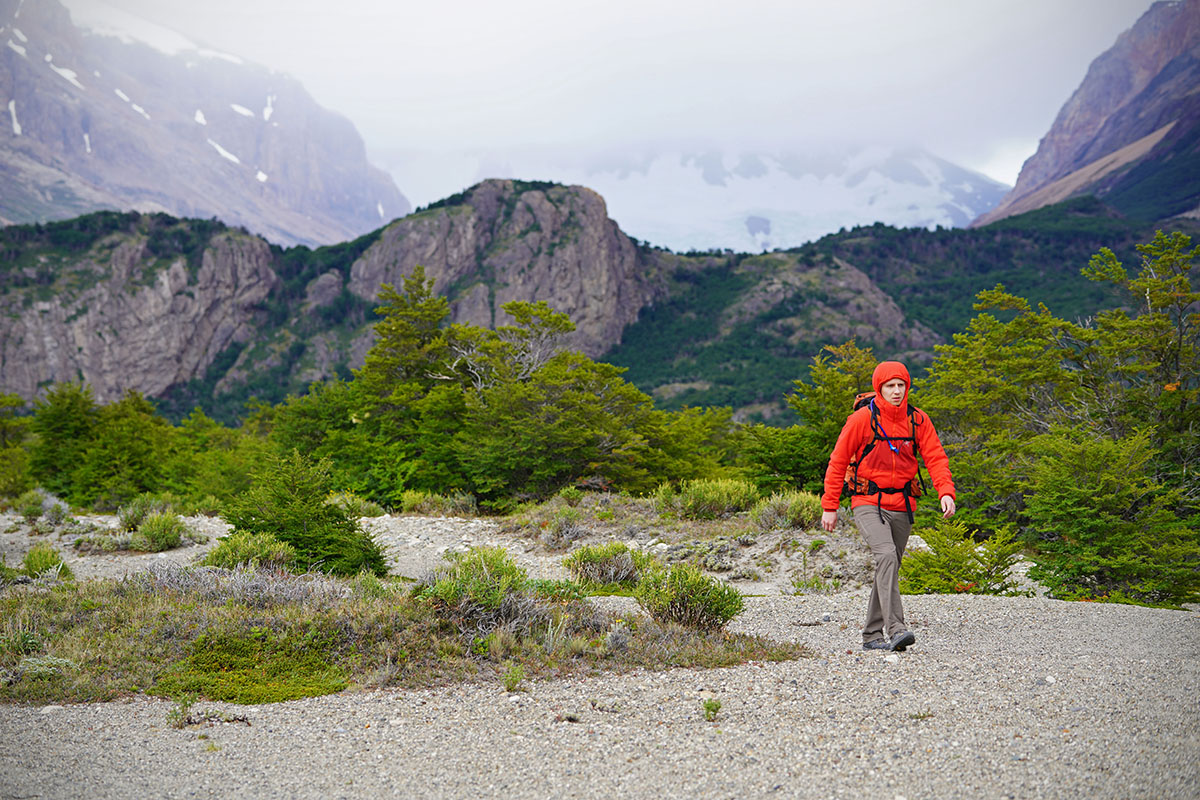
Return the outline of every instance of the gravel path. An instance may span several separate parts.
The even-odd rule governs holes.
[[[920,596],[906,598],[907,616],[919,642],[905,654],[863,653],[858,630],[867,597],[863,589],[826,596],[791,597],[772,584],[750,584],[742,591],[759,591],[730,629],[805,643],[816,657],[780,664],[755,664],[719,670],[676,670],[537,682],[512,695],[496,684],[352,693],[263,706],[199,703],[194,711],[217,710],[249,720],[175,729],[168,724],[169,701],[146,698],[114,703],[35,707],[0,705],[0,798],[87,798],[591,797],[719,798],[732,797],[1019,798],[1196,798],[1200,779],[1200,613],[1027,598]],[[536,577],[561,575],[561,555],[501,534],[493,521],[391,517],[365,521],[384,546],[395,573],[419,577],[449,549],[500,543]],[[187,563],[213,544],[224,528],[198,518],[211,541],[159,555],[68,556],[80,578],[125,574],[162,557]],[[633,614],[637,606],[628,598],[597,598],[595,602]],[[0,543],[14,556],[29,544],[10,531]],[[703,700],[722,702],[715,722],[704,721]]]
[[[788,663],[547,681],[510,695],[494,683],[433,690],[354,693],[263,706],[197,705],[247,716],[249,723],[219,723],[179,730],[167,725],[170,702],[152,699],[61,707],[0,706],[0,798],[265,797],[298,798],[374,797],[509,798],[590,797],[722,798],[726,797],[1033,798],[1195,798],[1200,781],[1200,614],[1026,598],[916,596],[905,601],[918,644],[904,654],[865,653],[858,649],[861,591],[825,597],[751,597],[733,629],[805,642],[817,657]],[[716,722],[705,722],[700,704],[708,697],[722,702]],[[633,606],[625,598],[606,598],[604,604]]]

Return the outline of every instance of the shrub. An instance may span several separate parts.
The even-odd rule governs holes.
[[[386,512],[380,505],[350,492],[331,493],[326,499],[326,503],[340,507],[350,516],[354,518],[383,516]]]
[[[473,516],[477,514],[478,508],[475,497],[469,494],[460,492],[447,495],[436,494],[417,490],[405,490],[401,496],[401,512],[428,515],[457,516]]]
[[[705,575],[693,565],[684,563],[672,566],[668,569],[650,570],[640,579],[635,591],[636,599],[652,618],[661,622],[671,621],[687,626],[705,630],[719,629],[744,609],[743,597],[735,589]]]
[[[477,547],[464,552],[446,553],[445,563],[437,568],[429,585],[421,590],[421,594],[442,606],[467,615],[475,611],[498,612],[509,596],[526,591],[528,580],[526,571],[515,563],[504,549],[497,547]]]
[[[254,475],[254,484],[249,491],[225,505],[224,516],[237,532],[270,534],[295,548],[297,567],[305,571],[317,569],[341,575],[351,575],[365,569],[381,576],[387,572],[384,556],[378,545],[365,530],[341,508],[323,501],[329,492],[330,468],[328,458],[314,463],[294,449],[291,455],[271,459],[265,467]]]
[[[248,566],[255,569],[261,568],[276,571],[289,571],[297,559],[296,552],[292,546],[279,540],[269,533],[253,533],[238,531],[221,538],[213,549],[209,551],[201,563],[205,565],[234,569],[240,566]]]
[[[136,533],[151,514],[159,514],[170,510],[169,505],[152,493],[142,493],[120,507],[117,514],[120,528],[130,533]]]
[[[605,586],[616,584],[632,588],[638,581],[642,572],[650,565],[657,562],[648,554],[632,550],[622,542],[611,542],[603,545],[590,545],[579,548],[564,559],[563,564],[574,577],[585,585]]]
[[[804,491],[784,490],[776,492],[769,497],[759,500],[750,510],[750,520],[763,530],[771,530],[783,528],[805,529],[813,527],[820,521],[822,511],[820,499],[817,495]]]
[[[42,542],[35,545],[26,553],[23,562],[23,570],[30,577],[38,577],[51,573],[60,580],[73,580],[73,573],[60,554],[50,544]]]
[[[757,489],[751,482],[737,479],[696,479],[684,482],[677,494],[661,487],[656,496],[660,510],[664,507],[675,511],[682,517],[689,519],[717,519],[748,509],[758,498]]]
[[[581,501],[583,496],[583,491],[575,486],[565,486],[558,493],[568,505],[573,507],[578,505]]]
[[[1200,598],[1200,524],[1178,513],[1183,505],[1180,493],[1160,484],[1155,475],[1159,455],[1145,432],[1138,432],[1118,441],[1061,428],[1039,437],[1031,443],[1038,457],[1028,480],[1027,511],[1036,546],[1029,576],[1049,586],[1052,596],[1061,599],[1096,599],[1174,606]]]
[[[23,446],[0,446],[0,498],[18,496],[29,489],[32,483],[29,464],[29,454]]]
[[[135,549],[151,552],[158,552],[177,547],[181,544],[183,537],[188,531],[187,526],[179,516],[169,511],[149,513],[130,539],[130,545]]]
[[[930,549],[907,553],[901,568],[900,591],[908,594],[931,593],[1014,594],[1017,586],[1009,578],[1010,570],[1019,557],[1019,544],[1013,541],[1013,534],[1009,528],[998,529],[986,542],[977,545],[964,522],[937,519],[932,527],[923,530],[922,537]]]
[[[15,506],[19,514],[25,519],[26,523],[31,525],[40,518],[43,512],[43,495],[38,489],[30,489],[19,496],[16,500]]]

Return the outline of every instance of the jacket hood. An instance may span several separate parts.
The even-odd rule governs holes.
[[[881,362],[875,369],[872,378],[872,385],[878,398],[876,405],[885,413],[898,412],[898,417],[906,416],[909,395],[911,388],[911,379],[908,371],[903,363],[895,361]],[[882,385],[895,378],[903,380],[906,386],[905,394],[901,404],[898,408],[883,400],[880,394]]]

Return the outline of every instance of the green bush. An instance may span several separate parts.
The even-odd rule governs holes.
[[[907,594],[943,594],[960,593],[983,594],[1015,594],[1016,586],[1009,578],[1010,569],[1019,558],[1020,544],[1013,541],[1012,529],[1002,527],[983,543],[977,544],[964,522],[937,519],[932,527],[923,529],[921,535],[930,549],[910,551],[906,554],[901,567],[900,591]]]
[[[202,564],[230,569],[245,565],[255,568],[264,568],[276,571],[289,571],[297,560],[296,551],[292,546],[279,540],[269,533],[250,533],[242,531],[232,533],[220,539],[217,544],[203,559]]]
[[[437,494],[418,490],[405,490],[401,496],[401,512],[428,515],[457,516],[469,517],[477,515],[478,509],[476,500],[472,495],[464,493],[456,493],[448,495]]]
[[[822,511],[820,498],[816,495],[805,491],[782,490],[758,501],[750,510],[750,520],[762,530],[773,530],[782,528],[799,529],[807,529],[816,526],[821,519]]]
[[[575,486],[565,486],[558,493],[568,505],[573,507],[578,505],[581,501],[583,497],[583,491]]]
[[[119,524],[122,530],[132,533],[137,532],[150,515],[164,513],[170,511],[170,506],[153,493],[141,493],[119,508],[117,514]]]
[[[743,598],[737,590],[703,574],[697,567],[685,563],[672,566],[668,569],[648,570],[642,577],[635,590],[635,597],[651,617],[661,622],[669,621],[704,630],[718,630],[744,609]]]
[[[636,585],[643,571],[657,562],[649,554],[632,550],[623,542],[612,542],[601,545],[589,545],[579,548],[564,559],[563,564],[576,579],[587,586],[602,586],[619,585],[632,588]]]
[[[21,494],[30,488],[32,483],[28,453],[24,447],[20,446],[0,447],[0,498],[15,497]]]
[[[1179,492],[1162,486],[1155,477],[1157,452],[1143,431],[1118,441],[1073,431],[1055,430],[1030,442],[1038,459],[1030,473],[1027,511],[1035,547],[1030,575],[1050,588],[1052,596],[1062,599],[1091,599],[1174,606],[1200,598],[1200,528],[1195,519],[1176,515],[1181,503]]]
[[[23,561],[23,571],[30,577],[38,577],[50,572],[55,573],[60,580],[70,580],[74,577],[72,571],[54,547],[47,543],[41,542],[33,546],[26,554]]]
[[[43,495],[38,489],[31,489],[24,492],[16,499],[15,506],[17,510],[25,520],[27,524],[31,525],[40,518],[43,512]]]
[[[254,483],[249,491],[226,504],[223,515],[236,532],[269,534],[295,548],[297,567],[302,570],[318,570],[344,575],[352,575],[364,569],[383,576],[387,571],[385,559],[379,546],[343,508],[323,502],[330,490],[329,462],[325,458],[315,463],[294,449],[290,455],[271,459],[254,477]]]
[[[464,552],[454,552],[445,554],[445,562],[435,570],[432,582],[421,590],[420,594],[441,606],[462,613],[476,609],[488,612],[499,611],[508,596],[526,591],[528,580],[526,571],[517,565],[502,547],[476,547]]]
[[[660,487],[656,494],[656,503],[660,511],[670,510],[687,519],[716,519],[747,510],[758,500],[758,491],[752,482],[738,479],[694,479],[683,483],[677,494],[668,487]]]
[[[130,537],[131,548],[150,552],[158,552],[178,547],[189,529],[179,516],[168,510],[149,514],[143,521],[136,532]]]
[[[386,512],[381,505],[361,497],[351,492],[346,492],[331,493],[326,499],[326,503],[340,507],[350,516],[355,518],[383,516]]]

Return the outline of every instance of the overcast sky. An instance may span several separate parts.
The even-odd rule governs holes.
[[[1094,60],[1152,4],[1145,0],[722,0],[238,0],[104,0],[108,4],[171,27],[197,42],[296,76],[320,103],[351,118],[373,152],[395,149],[440,152],[544,146],[615,150],[654,142],[721,147],[801,150],[807,145],[848,141],[921,145],[936,154],[1010,183]],[[100,0],[67,0],[68,7],[97,6]]]

